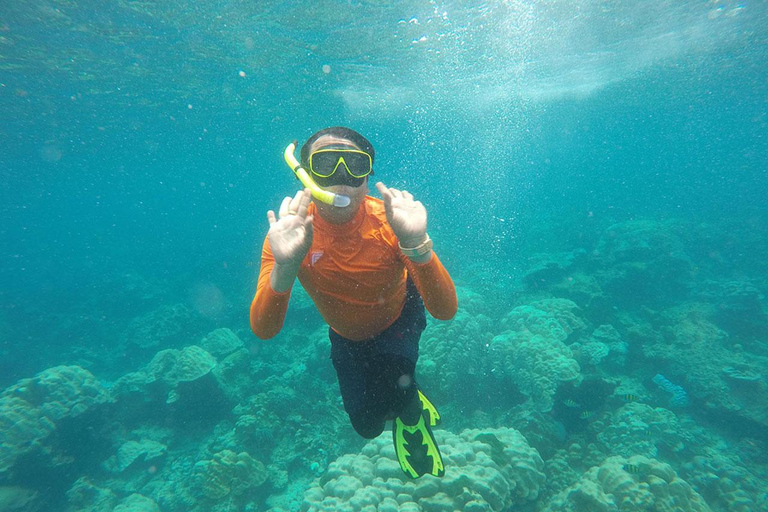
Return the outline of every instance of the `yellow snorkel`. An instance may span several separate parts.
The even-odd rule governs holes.
[[[327,204],[339,207],[345,207],[350,205],[350,198],[347,196],[333,193],[329,191],[321,189],[311,178],[305,169],[301,167],[300,163],[295,157],[294,152],[298,141],[294,141],[285,149],[284,156],[286,162],[293,171],[297,177],[306,188],[310,189],[313,198]]]

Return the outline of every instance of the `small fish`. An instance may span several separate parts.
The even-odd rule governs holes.
[[[635,402],[639,400],[639,397],[635,395],[631,394],[623,394],[618,396],[620,399],[626,402]]]
[[[624,464],[623,469],[628,473],[634,475],[638,474],[641,472],[641,468],[638,466],[634,464]]]
[[[568,407],[575,408],[579,408],[582,406],[576,402],[570,399],[565,399],[562,403]]]
[[[580,412],[579,418],[582,419],[587,419],[591,417],[595,414],[594,411],[585,411],[581,413]]]

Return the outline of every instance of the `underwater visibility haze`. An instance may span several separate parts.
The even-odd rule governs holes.
[[[765,1],[323,0],[310,1],[28,0],[0,2],[0,390],[0,511],[145,512],[360,511],[768,512],[768,5]],[[443,417],[435,432],[445,463],[445,476],[408,479],[398,467],[389,431],[368,442],[354,433],[341,401],[326,325],[297,282],[282,332],[267,342],[254,337],[247,320],[271,210],[300,186],[282,158],[286,145],[338,124],[363,133],[376,148],[374,180],[409,191],[426,206],[433,247],[458,287],[458,312],[450,322],[428,318],[416,373]]]

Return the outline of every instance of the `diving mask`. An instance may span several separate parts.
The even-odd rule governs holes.
[[[351,201],[348,196],[333,193],[322,189],[309,175],[296,158],[294,154],[297,142],[295,140],[285,149],[284,156],[285,161],[293,171],[302,184],[311,191],[313,198],[327,204],[339,207],[344,207],[349,206]],[[349,172],[346,161],[344,164]]]
[[[366,177],[372,173],[372,159],[371,155],[363,151],[355,149],[347,149],[325,148],[314,152],[309,155],[309,167],[313,178],[320,186],[325,187],[336,185],[346,185],[354,187],[362,186]]]

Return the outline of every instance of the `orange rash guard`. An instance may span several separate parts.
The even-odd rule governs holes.
[[[381,200],[367,196],[354,218],[347,223],[339,225],[326,222],[317,214],[313,219],[313,242],[300,267],[298,279],[313,301],[326,322],[341,336],[356,341],[368,339],[382,332],[398,318],[404,305],[406,296],[406,277],[410,276],[423,299],[426,308],[433,317],[444,320],[452,319],[457,309],[457,299],[454,283],[434,252],[429,262],[421,264],[414,263],[399,251],[397,238],[386,219],[385,207]],[[270,282],[270,275],[275,263],[267,236],[264,243],[257,290],[250,309],[251,328],[258,337],[265,339],[275,336],[282,328],[290,296],[290,290],[280,293],[273,291]],[[311,203],[308,214],[316,214],[315,205]]]

